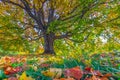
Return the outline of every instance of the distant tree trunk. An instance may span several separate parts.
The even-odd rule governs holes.
[[[55,54],[54,47],[54,33],[50,33],[45,35],[44,36],[44,50],[43,54]]]

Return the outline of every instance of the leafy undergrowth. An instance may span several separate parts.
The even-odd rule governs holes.
[[[77,57],[73,57],[57,56],[5,56],[0,58],[0,80],[120,80],[120,60],[119,56],[120,57],[119,53],[111,53],[107,54],[103,53],[101,54],[96,54],[88,56],[84,55],[80,56],[78,54]]]

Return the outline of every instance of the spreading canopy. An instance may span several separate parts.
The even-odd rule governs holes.
[[[13,16],[19,24],[18,25],[23,29],[25,29],[23,37],[28,39],[29,40],[36,40],[42,38],[43,38],[44,42],[43,44],[45,44],[44,46],[45,52],[43,53],[54,53],[54,49],[52,48],[53,46],[54,40],[59,39],[63,39],[68,40],[79,43],[85,41],[89,38],[89,43],[97,43],[101,37],[104,38],[108,39],[106,40],[111,40],[119,42],[118,36],[119,31],[115,32],[115,29],[119,29],[118,24],[119,26],[119,11],[118,13],[119,5],[119,1],[103,0],[0,0],[3,2],[0,6],[2,6],[3,10],[1,12],[2,15],[6,15],[10,14],[12,17],[12,14],[15,14],[17,16]],[[16,10],[17,14],[14,13]],[[48,50],[46,49],[50,48],[50,50]],[[112,35],[112,36],[110,35],[111,33]],[[114,37],[113,35],[114,33]]]

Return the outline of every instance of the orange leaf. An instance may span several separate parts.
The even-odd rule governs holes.
[[[110,73],[108,73],[103,76],[104,77],[111,77],[113,75]]]
[[[101,80],[110,80],[107,78],[103,77],[101,78],[99,79]]]

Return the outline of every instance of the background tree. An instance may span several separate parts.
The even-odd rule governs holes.
[[[34,40],[38,39],[43,38],[44,43],[44,52],[42,53],[48,53],[52,54],[55,53],[54,48],[54,41],[58,39],[62,39],[67,40],[65,39],[76,42],[81,42],[85,41],[89,38],[91,40],[90,43],[95,42],[94,40],[97,40],[98,35],[101,36],[102,34],[104,35],[109,33],[106,33],[111,31],[105,31],[108,30],[110,27],[107,23],[114,18],[116,18],[119,16],[117,15],[116,15],[111,18],[110,14],[112,13],[111,11],[111,7],[114,8],[118,7],[119,3],[116,2],[118,1],[100,0],[85,0],[87,1],[81,0],[38,0],[18,0],[20,1],[12,0],[0,0],[3,2],[2,5],[4,7],[9,6],[10,9],[15,10],[22,11],[18,14],[22,16],[19,17],[23,19],[21,21],[17,21],[22,25],[18,25],[20,26],[24,29],[26,29],[26,34],[25,32],[24,38],[28,38],[28,40]],[[114,2],[117,5],[113,5]]]

